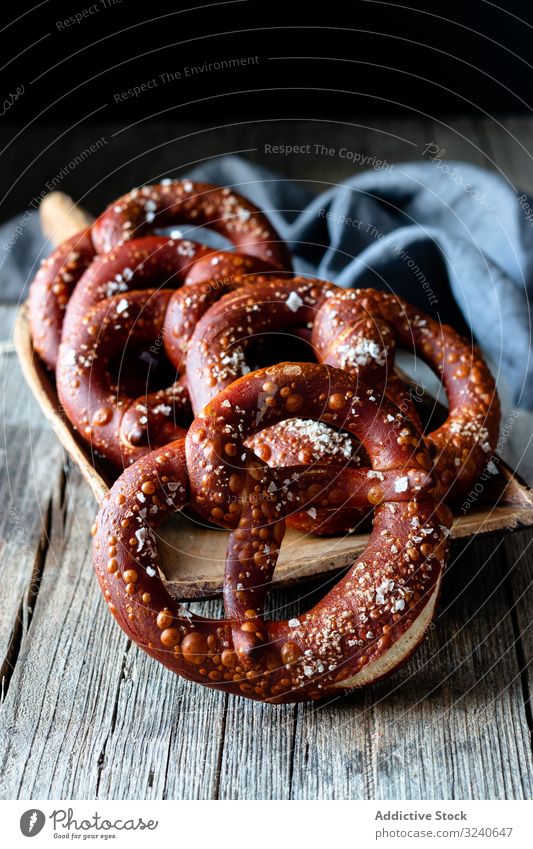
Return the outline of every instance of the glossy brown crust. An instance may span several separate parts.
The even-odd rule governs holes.
[[[500,406],[494,380],[478,348],[447,325],[441,324],[395,295],[370,289],[340,291],[327,301],[317,315],[313,328],[312,341],[321,359],[335,366],[353,371],[370,366],[379,383],[379,369],[386,371],[387,354],[376,344],[369,344],[368,325],[376,326],[382,335],[384,326],[388,327],[396,343],[420,356],[443,381],[449,404],[449,414],[443,425],[425,437],[434,457],[434,465],[443,497],[451,502],[469,490],[486,466],[497,444],[500,421]]]
[[[227,294],[245,285],[254,285],[266,281],[267,277],[252,270],[252,265],[247,263],[248,270],[241,269],[232,276],[189,283],[189,276],[186,286],[176,291],[169,302],[163,329],[163,336],[165,351],[170,361],[180,372],[185,371],[187,352],[190,346],[192,336],[197,324],[210,307]],[[240,255],[234,255],[236,260],[241,259]]]
[[[211,307],[197,324],[191,339],[187,368],[193,410],[197,413],[221,390],[238,378],[250,371],[248,352],[262,334],[281,333],[293,334],[296,330],[311,327],[318,309],[327,297],[335,292],[336,288],[333,284],[312,279],[297,277],[289,280],[280,278],[246,285],[224,296]]]
[[[77,284],[67,304],[63,330],[68,334],[98,302],[118,294],[124,296],[128,291],[164,288],[177,289],[187,283],[204,284],[215,289],[237,280],[242,281],[245,275],[272,271],[274,267],[255,257],[246,256],[229,251],[216,251],[209,247],[187,240],[155,236],[149,236],[122,243],[107,253],[96,256]]]
[[[90,230],[84,230],[64,242],[54,250],[52,254],[43,261],[30,287],[28,299],[28,315],[33,344],[36,352],[50,369],[55,369],[65,309],[75,286],[94,258],[95,252],[91,239]]]
[[[253,349],[257,342],[272,333],[293,335],[303,331],[311,332],[316,317],[325,303],[336,294],[344,291],[333,284],[312,279],[298,277],[290,279],[255,279],[216,301],[199,321],[196,315],[196,327],[190,340],[187,373],[193,409],[197,414],[217,392],[250,370]],[[294,440],[290,432],[284,437],[285,422],[273,431],[264,430],[254,440],[254,450],[273,467],[305,462],[305,455],[316,460],[346,464],[337,435],[324,428],[317,434],[318,427],[298,428],[299,460],[294,458]],[[364,329],[376,337],[386,353],[382,361],[385,368],[379,370],[379,379],[373,383],[375,395],[380,398],[384,391],[403,411],[420,430],[421,424],[407,389],[393,370],[394,336],[383,321],[378,332],[372,325]],[[358,529],[368,519],[369,508],[354,510],[340,504],[336,507],[291,514],[290,525],[306,532],[333,534]],[[354,371],[369,379],[377,376],[370,368],[369,374],[361,367]],[[321,354],[309,343],[310,356]]]
[[[91,227],[59,246],[43,264],[30,288],[28,306],[31,330],[36,350],[49,368],[55,369],[66,306],[77,284],[81,282],[67,315],[71,327],[97,302],[117,292],[168,285],[169,277],[176,276],[177,286],[184,282],[221,281],[227,283],[236,275],[291,270],[291,262],[288,250],[262,212],[251,203],[229,189],[193,183],[185,180],[164,183],[135,190],[112,204]],[[148,236],[156,227],[174,224],[176,217],[181,221],[207,226],[220,232],[238,249],[238,253],[210,248],[179,238]],[[138,236],[146,236],[152,241],[146,242]]]
[[[185,180],[168,181],[135,189],[111,204],[92,226],[93,241],[99,253],[106,253],[124,241],[142,236],[158,228],[171,226],[176,223],[187,223],[211,228],[226,237],[241,253],[256,257],[282,270],[291,270],[290,256],[286,246],[263,213],[248,200],[229,189]]]
[[[96,572],[111,611],[128,636],[168,668],[193,681],[257,700],[279,703],[323,698],[360,684],[355,676],[366,673],[361,685],[377,679],[402,664],[420,641],[432,615],[435,596],[447,556],[450,515],[446,507],[438,507],[431,493],[432,480],[419,460],[426,451],[407,419],[387,400],[377,403],[354,377],[325,365],[285,363],[254,372],[223,390],[195,420],[187,436],[146,457],[124,472],[106,497],[94,527]],[[387,499],[375,510],[372,534],[367,549],[340,582],[311,611],[292,620],[265,622],[262,616],[263,597],[273,572],[291,503],[282,481],[243,444],[257,429],[256,412],[265,392],[272,401],[267,407],[264,424],[271,426],[289,417],[294,395],[300,395],[302,415],[324,421],[358,436],[387,485]],[[169,596],[160,575],[155,529],[165,516],[189,503],[207,517],[218,508],[231,531],[225,578],[225,605],[230,618],[223,621],[206,620],[187,611]],[[407,429],[410,435],[399,440],[398,434]],[[418,478],[422,488],[409,490]],[[426,613],[427,624],[417,627]]]
[[[259,458],[274,468],[301,465],[315,469],[317,465],[330,467],[329,475],[331,481],[335,481],[340,470],[365,468],[365,474],[370,466],[369,458],[359,440],[349,434],[336,431],[326,424],[309,419],[293,418],[262,430],[249,439],[246,443]],[[366,530],[373,506],[369,499],[359,508],[347,504],[345,499],[338,499],[336,503],[321,504],[316,498],[314,503],[301,510],[293,509],[287,519],[288,525],[302,532],[323,535],[334,535],[351,531],[360,531]]]
[[[120,467],[126,466],[148,453],[156,446],[164,445],[184,434],[191,417],[188,393],[176,374],[176,382],[166,389],[136,398],[129,395],[120,382],[114,383],[108,366],[116,357],[127,363],[133,344],[141,345],[147,350],[156,345],[161,333],[171,290],[129,291],[127,298],[118,296],[99,302],[64,338],[60,347],[56,376],[59,399],[69,419],[93,450]]]
[[[231,280],[196,282],[176,290],[137,288],[144,283],[161,279],[159,269],[153,264],[145,276],[132,275],[129,286],[125,284],[120,293],[104,299],[108,276],[100,271],[107,268],[107,256],[97,258],[72,296],[68,317],[64,324],[56,372],[58,395],[69,420],[96,452],[122,469],[151,450],[181,436],[192,419],[188,387],[184,373],[187,348],[198,319],[221,294],[241,285],[244,279],[262,282],[264,276],[252,274],[245,278],[235,274]],[[109,362],[120,355],[126,364],[133,349],[143,343],[149,356],[156,356],[162,349],[176,369],[176,381],[166,389],[134,398],[122,384],[115,385],[108,371]],[[259,268],[263,263],[231,254],[223,263],[226,269]],[[117,248],[123,277],[124,271],[125,248],[154,240],[144,239]],[[112,258],[112,271],[118,267]],[[94,305],[86,311],[89,302]]]
[[[312,342],[312,329],[323,305],[336,294],[342,295],[345,290],[326,281],[300,277],[267,279],[255,275],[233,291],[217,299],[201,319],[197,319],[196,327],[190,341],[191,356],[187,370],[191,391],[191,403],[196,413],[222,388],[249,371],[250,365],[248,354],[259,338],[270,333],[294,335],[309,339],[309,356],[322,360],[321,351],[315,348]],[[384,367],[377,366],[375,371],[369,360],[352,372],[363,375],[366,380],[372,380],[377,395],[385,392],[417,426],[421,426],[416,407],[403,383],[393,370],[394,352],[394,336],[385,323],[378,329],[369,321],[365,331],[372,337],[377,337],[384,354],[382,362]]]

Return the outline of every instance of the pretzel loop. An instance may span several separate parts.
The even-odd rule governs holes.
[[[278,268],[287,269],[291,267],[290,257],[285,244],[279,237],[265,215],[251,202],[229,189],[185,180],[168,181],[135,189],[117,200],[97,219],[92,228],[93,243],[99,253],[106,253],[124,241],[144,235],[156,228],[172,226],[177,223],[188,223],[197,226],[205,225],[226,237],[241,253],[257,257]]]
[[[113,203],[90,227],[62,244],[43,263],[30,288],[28,312],[35,349],[48,367],[55,370],[65,311],[76,287],[76,293],[68,313],[68,325],[71,330],[98,301],[116,292],[140,288],[157,288],[173,277],[193,283],[215,279],[229,279],[252,272],[261,273],[274,270],[291,270],[291,261],[286,247],[264,214],[250,202],[229,189],[186,181],[168,181],[136,189]],[[221,233],[239,251],[217,250],[179,238],[150,236],[155,227],[173,226],[177,220],[194,225],[203,225]]]
[[[424,438],[434,457],[434,462],[443,497],[452,502],[470,488],[486,466],[487,460],[497,443],[500,417],[500,407],[494,380],[478,349],[449,326],[441,324],[395,295],[369,289],[338,292],[323,305],[314,322],[312,339],[320,357],[334,365],[354,371],[357,364],[361,338],[356,331],[366,322],[385,323],[399,345],[421,357],[443,381],[449,404],[448,416],[443,424]],[[348,340],[345,346],[339,344],[339,333]]]
[[[28,315],[32,339],[35,350],[49,368],[55,369],[62,327],[66,306],[78,281],[94,259],[95,252],[90,235],[90,230],[83,230],[61,244],[42,263],[30,287],[28,299]]]
[[[403,431],[410,425],[388,400],[381,406],[362,391],[354,377],[328,366],[288,363],[251,373],[224,390],[193,423],[186,438],[143,458],[123,473],[105,500],[94,529],[96,571],[111,609],[124,630],[153,656],[178,673],[199,682],[253,698],[277,702],[316,698],[377,679],[404,660],[420,641],[432,617],[442,570],[446,559],[449,511],[436,505],[431,492],[432,482],[415,458],[424,451],[414,430],[408,442],[398,443],[395,428],[386,417],[393,412]],[[383,501],[374,514],[374,528],[366,551],[330,593],[308,613],[288,622],[265,622],[262,613],[262,597],[273,570],[282,539],[289,492],[271,470],[244,449],[244,439],[257,428],[257,401],[265,391],[273,398],[263,424],[270,425],[290,415],[291,397],[301,395],[303,412],[358,434],[372,459],[378,482],[387,476],[399,500]],[[170,512],[189,502],[202,513],[235,505],[227,561],[225,603],[233,619],[214,622],[188,613],[171,599],[160,577],[154,528]],[[413,485],[406,502],[404,492]]]

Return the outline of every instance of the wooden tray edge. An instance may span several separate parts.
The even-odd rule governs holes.
[[[60,442],[74,462],[79,468],[83,477],[89,485],[94,496],[99,504],[109,488],[109,484],[89,461],[83,449],[75,436],[67,419],[58,414],[51,399],[52,395],[48,376],[34,354],[29,328],[26,305],[24,303],[18,311],[14,325],[13,336],[15,347],[22,372],[41,410],[51,425]]]

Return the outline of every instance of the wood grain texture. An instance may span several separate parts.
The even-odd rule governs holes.
[[[38,591],[42,565],[42,552],[47,547],[46,532],[52,488],[59,475],[62,450],[44,422],[38,407],[20,372],[14,350],[7,345],[0,353],[1,406],[0,493],[4,507],[0,514],[0,567],[2,575],[2,603],[0,607],[0,663],[2,696],[7,690],[22,638],[30,624],[33,600]],[[6,342],[10,340],[15,311],[13,307],[0,307],[0,339]]]
[[[533,555],[530,531],[502,540],[476,540],[456,545],[444,586],[437,619],[427,642],[405,668],[386,683],[329,704],[277,708],[225,697],[177,679],[127,642],[106,611],[93,575],[88,538],[95,502],[76,469],[63,469],[63,456],[53,435],[30,399],[8,344],[2,357],[3,404],[2,487],[8,487],[21,515],[21,537],[5,515],[0,515],[3,578],[0,620],[0,645],[4,659],[13,643],[14,671],[8,676],[0,713],[0,795],[4,798],[218,798],[222,799],[423,798],[528,798],[532,796],[530,674],[533,651],[531,620]],[[447,126],[418,121],[381,123],[377,130],[313,124],[314,135],[390,161],[415,157],[424,143],[436,140],[446,147],[447,155],[487,165],[487,140],[490,136],[490,154],[505,170],[513,152],[502,129],[461,119]],[[131,161],[136,141],[124,133],[121,147],[103,148],[103,155],[128,163],[119,177],[126,187],[184,160],[191,141],[177,142],[139,161]],[[351,171],[346,161],[310,158],[266,163],[304,180],[339,180]],[[307,142],[310,126],[293,123],[254,129],[247,141],[262,162],[261,143]],[[294,614],[327,588],[327,579],[319,587],[274,592],[269,604],[276,615]],[[236,149],[235,131],[205,133],[205,143],[195,140],[197,157]],[[146,129],[143,147],[184,134],[187,128],[169,125]],[[12,641],[37,563],[40,579],[32,592],[25,623]],[[1,341],[9,342],[13,308],[1,311]],[[218,601],[197,606],[212,615],[220,614]]]

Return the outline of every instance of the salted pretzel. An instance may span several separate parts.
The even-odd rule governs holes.
[[[62,243],[43,261],[29,289],[28,302],[28,316],[34,349],[50,369],[55,369],[65,309],[68,301],[79,279],[94,259],[95,253],[89,230],[85,229]]]
[[[91,232],[94,245],[99,253],[106,253],[124,241],[150,233],[156,228],[168,227],[184,222],[213,229],[228,239],[240,253],[256,257],[275,267],[285,269],[290,268],[291,262],[288,250],[262,211],[244,197],[229,189],[187,180],[165,180],[160,183],[135,189],[112,203],[94,223]]]
[[[129,292],[127,299],[117,296],[99,302],[71,332],[60,347],[56,375],[56,381],[59,398],[66,415],[93,450],[119,467],[126,466],[159,445],[164,445],[184,434],[191,417],[188,391],[176,373],[174,382],[167,388],[154,393],[147,392],[146,387],[136,386],[137,393],[131,394],[123,383],[116,383],[109,367],[111,362],[118,358],[120,363],[126,362],[135,354],[134,345],[141,346],[146,350],[155,345],[161,334],[169,300],[174,293],[170,290],[161,289]]]
[[[199,321],[191,339],[187,371],[193,409],[196,413],[218,391],[249,369],[245,354],[257,337],[269,332],[292,332],[296,327],[308,325],[311,329],[311,350],[317,359],[361,376],[371,384],[376,396],[387,393],[417,426],[421,427],[414,400],[393,369],[396,344],[413,351],[429,364],[443,381],[449,400],[449,414],[443,425],[426,436],[435,464],[443,496],[452,501],[470,488],[484,468],[497,442],[499,425],[499,403],[493,378],[478,349],[447,325],[442,325],[396,296],[374,290],[345,290],[329,284],[295,278],[291,280],[268,280],[253,288],[245,286],[222,298]],[[285,465],[285,442],[282,437],[283,427],[271,435],[265,430],[256,440],[256,448],[269,453],[268,462]],[[346,527],[346,517],[339,513],[331,528]],[[313,451],[313,439],[303,440],[301,451]],[[357,517],[348,517],[348,526],[356,524]],[[339,450],[337,460],[345,462]],[[326,533],[329,526],[321,522]],[[312,524],[305,518],[306,528]]]
[[[397,669],[415,650],[432,620],[446,558],[451,517],[448,508],[435,502],[429,455],[415,428],[389,399],[376,399],[360,380],[346,372],[325,365],[286,362],[250,373],[220,392],[192,423],[186,437],[146,456],[123,473],[106,496],[93,528],[96,571],[109,608],[126,634],[153,657],[183,677],[208,686],[261,701],[280,703],[322,698],[369,684]],[[345,482],[351,492],[367,498],[370,487],[383,485],[381,502],[374,512],[373,530],[366,550],[334,588],[311,611],[287,621],[264,621],[263,600],[277,559],[294,490],[244,444],[258,430],[292,417],[295,403],[301,415],[346,431],[361,440],[371,460],[373,476],[351,469]],[[231,529],[224,582],[225,620],[204,619],[176,604],[161,578],[155,529],[166,516],[189,503],[203,516],[211,516]],[[296,466],[297,489],[319,472]],[[259,422],[256,415],[266,395],[269,401]]]
[[[379,335],[389,333],[389,352],[393,353],[395,344],[412,351],[429,365],[442,381],[447,395],[449,407],[446,420],[440,427],[424,437],[434,457],[433,463],[441,488],[442,496],[448,501],[453,501],[469,490],[484,469],[499,439],[500,406],[494,380],[478,348],[451,327],[438,322],[394,294],[368,289],[339,291],[322,305],[313,323],[312,342],[320,360],[351,371],[359,369],[361,351],[369,353],[369,325],[379,329]],[[373,345],[372,367],[376,382],[386,377],[387,366],[376,354],[377,346]]]
[[[260,271],[264,268],[288,270],[292,267],[286,247],[264,214],[246,199],[229,189],[184,180],[168,181],[136,189],[116,201],[87,229],[60,245],[48,259],[44,261],[31,286],[28,304],[29,319],[35,349],[49,368],[55,369],[65,309],[72,292],[86,270],[97,257],[119,248],[124,243],[150,234],[157,228],[172,226],[177,222],[209,227],[224,236],[243,256],[252,258],[254,270]],[[190,242],[184,240],[182,250],[159,246],[155,263],[160,264],[160,275],[172,273],[184,274],[184,257],[189,259],[189,283],[234,272],[234,253],[197,246],[193,249]],[[138,246],[123,249],[107,263],[97,262],[96,276],[102,263],[111,276],[104,282],[118,291],[124,283],[128,284],[130,274],[147,262],[147,274],[156,273],[147,253],[144,260],[135,257]],[[173,255],[178,267],[172,271],[165,263]],[[146,289],[160,284],[144,283]],[[193,271],[192,267],[196,260],[200,265]],[[79,310],[72,315],[80,316]]]
[[[246,262],[235,265],[241,274],[218,281],[194,282],[177,290],[136,288],[149,280],[155,282],[159,269],[140,277],[129,290],[105,299],[107,275],[100,273],[105,264],[92,265],[80,282],[83,288],[74,292],[65,320],[56,371],[57,392],[65,413],[82,438],[99,454],[121,468],[130,464],[159,445],[163,445],[183,434],[192,419],[188,387],[183,374],[189,341],[198,319],[222,293],[240,285]],[[152,393],[140,384],[133,393],[126,379],[128,360],[135,362],[139,347],[144,347],[143,353],[155,361],[163,349],[175,369],[174,379],[168,387]],[[118,383],[110,369],[110,364],[119,359],[122,367]],[[254,275],[249,278],[257,282],[265,278]],[[94,305],[85,313],[88,302]],[[102,258],[106,264],[109,254]]]
[[[202,271],[194,264],[192,281],[176,290],[143,288],[148,283],[160,283],[166,271],[165,263],[150,260],[158,249],[172,268],[178,269],[184,245],[194,254],[195,246],[188,242],[175,243],[155,237],[148,237],[124,244],[107,254],[96,259],[81,279],[71,298],[65,318],[56,372],[58,395],[69,420],[96,452],[120,467],[126,466],[154,448],[178,437],[191,420],[187,383],[177,377],[184,371],[189,341],[199,319],[222,295],[243,285],[258,285],[267,281],[262,274],[247,274],[248,269],[260,270],[262,260],[230,254],[222,263],[225,269],[233,269],[233,274],[200,283]],[[141,345],[155,356],[163,349],[176,371],[175,380],[165,389],[140,396],[115,383],[109,369],[109,363],[121,355],[123,363],[132,358],[135,347]],[[125,260],[138,263],[138,270],[126,283]],[[118,287],[121,293],[105,298]]]
[[[252,274],[260,274],[274,271],[274,267],[259,258],[228,251],[215,251],[207,246],[183,239],[176,239],[158,236],[150,236],[123,243],[106,254],[97,255],[79,280],[67,304],[63,325],[63,334],[69,334],[72,330],[97,303],[116,294],[126,296],[129,291],[164,288],[176,289],[188,284],[199,290],[228,291],[231,285],[235,286]],[[190,293],[182,297],[192,297]]]
[[[250,369],[251,355],[257,342],[272,333],[289,335],[307,329],[309,333],[323,304],[341,290],[333,284],[305,278],[257,280],[253,285],[245,285],[218,300],[197,324],[190,341],[187,374],[193,409],[197,413],[220,390]],[[259,456],[273,466],[285,466],[300,463],[358,466],[368,458],[357,441],[331,430],[323,424],[294,419],[271,429],[262,430],[250,443]],[[326,508],[312,506],[309,511],[293,512],[289,521],[291,526],[305,532],[332,534],[358,529],[368,518],[371,508],[367,503],[363,509],[352,509],[345,502]],[[422,428],[414,404],[403,383],[393,370],[393,365],[389,350],[394,351],[387,328],[369,326],[368,332],[386,367],[375,385],[375,395],[381,395],[386,390],[389,397],[400,406],[418,428]],[[362,358],[360,368],[365,367],[365,375],[369,371],[367,358]],[[316,353],[309,343],[308,352],[313,358]],[[292,413],[300,416],[296,407]]]
[[[197,413],[216,393],[250,369],[248,353],[262,336],[270,334],[282,334],[289,336],[299,331],[311,330],[321,307],[335,294],[344,291],[332,283],[310,278],[297,277],[293,278],[254,279],[217,300],[197,323],[191,338],[187,372],[193,410]],[[375,388],[381,392],[385,387],[390,398],[401,406],[409,417],[420,427],[418,415],[407,390],[392,368],[390,331],[385,327],[381,328],[369,326],[367,332],[376,338],[372,341],[382,355],[384,368],[380,373],[381,384]],[[309,354],[314,360],[314,351],[310,344]],[[369,363],[366,359],[363,364],[368,374]]]

